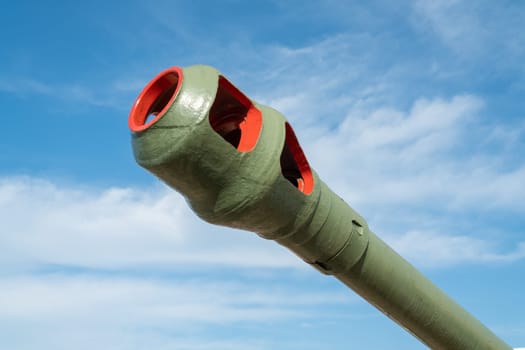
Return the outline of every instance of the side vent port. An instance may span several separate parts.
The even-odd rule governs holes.
[[[228,142],[240,152],[247,152],[252,150],[257,143],[262,126],[262,117],[261,113],[245,95],[226,79],[220,75],[218,83],[218,88],[215,100],[210,110],[209,119],[212,128]]]
[[[286,132],[284,144],[280,159],[281,171],[283,176],[300,191],[308,195],[312,192],[314,187],[313,174],[306,158],[298,142],[294,132],[290,125],[286,122],[285,126]]]

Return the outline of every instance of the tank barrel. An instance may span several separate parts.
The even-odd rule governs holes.
[[[357,293],[432,349],[461,350],[481,350],[512,349],[507,344],[444,293],[372,232],[363,218],[324,183],[310,166],[291,126],[279,112],[250,99],[212,67],[197,65],[183,68],[174,67],[161,72],[143,90],[132,107],[129,118],[134,156],[138,164],[183,195],[195,213],[204,220],[210,223],[252,231],[264,238],[274,240],[285,246],[322,273],[334,276]]]

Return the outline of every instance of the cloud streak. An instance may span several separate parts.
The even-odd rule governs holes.
[[[486,119],[480,116],[484,101],[477,97],[468,95],[460,95],[447,99],[418,99],[407,112],[394,108],[382,108],[372,111],[357,109],[351,110],[344,121],[332,130],[327,130],[319,136],[316,132],[308,129],[302,131],[306,136],[315,135],[316,139],[304,143],[315,167],[323,174],[327,174],[328,182],[347,198],[360,205],[376,206],[383,204],[393,203],[410,207],[424,203],[430,206],[439,206],[453,211],[461,209],[484,210],[500,209],[520,212],[524,210],[525,194],[521,181],[525,173],[525,164],[518,162],[508,169],[501,168],[507,159],[513,159],[515,154],[505,152],[510,146],[497,141],[490,144],[491,154],[482,149],[487,141]],[[520,138],[512,135],[524,131],[499,129],[499,138],[520,146]]]
[[[519,56],[523,57],[525,52],[521,44],[525,38],[522,32],[517,32],[513,29],[519,23],[524,14],[524,7],[509,3],[504,6],[495,6],[476,3],[460,0],[433,1],[418,0],[413,2],[413,21],[418,28],[426,28],[432,31],[439,39],[443,43],[454,50],[456,54],[469,61],[492,60],[498,60],[499,65],[516,68],[520,61],[514,60]]]
[[[197,219],[179,195],[161,188],[147,191],[127,188],[111,188],[104,190],[60,187],[48,181],[28,178],[9,178],[0,180],[0,209],[4,215],[2,233],[0,237],[2,254],[0,260],[4,260],[3,269],[17,268],[8,262],[16,261],[22,265],[49,264],[99,268],[117,268],[141,265],[160,266],[175,266],[179,264],[267,267],[291,267],[300,265],[299,261],[274,244],[260,239],[252,234],[229,230],[209,225]]]
[[[5,178],[0,181],[0,210],[4,216],[0,238],[2,270],[7,273],[48,266],[67,266],[91,269],[123,269],[152,267],[179,271],[181,267],[204,268],[214,266],[245,268],[288,268],[309,269],[300,260],[275,243],[263,240],[254,234],[227,229],[209,225],[197,219],[180,196],[162,189],[146,190],[115,188],[100,190],[77,187],[63,188],[44,180],[25,178]],[[457,236],[423,235],[412,230],[397,236],[386,230],[392,244],[409,257],[413,257],[423,265],[434,266],[442,265],[447,266],[460,263],[509,262],[523,258],[523,243],[512,253],[505,255],[499,254],[488,241],[466,237],[459,232]],[[427,254],[431,248],[433,254]]]
[[[514,262],[525,258],[525,241],[519,243],[512,251],[506,252],[499,252],[498,249],[501,244],[496,241],[490,241],[472,237],[458,235],[456,236],[433,232],[410,231],[398,237],[392,236],[384,237],[401,256],[419,266],[427,267],[447,267],[462,264],[497,263],[504,263]]]
[[[269,328],[269,324],[301,319],[306,320],[315,319],[319,322],[325,322],[323,314],[319,309],[335,305],[341,306],[352,300],[347,295],[322,291],[297,293],[292,288],[284,289],[266,284],[264,289],[235,282],[215,281],[207,279],[195,280],[161,280],[149,278],[136,279],[119,276],[42,275],[29,278],[23,277],[0,279],[0,317],[2,346],[18,348],[48,348],[65,349],[73,347],[77,349],[92,349],[92,340],[106,348],[141,349],[157,344],[177,344],[177,348],[199,349],[232,348],[258,344],[240,335],[231,334],[226,337],[212,335],[214,329],[247,323],[253,328],[262,327]],[[267,343],[272,339],[266,338],[260,340]]]
[[[135,81],[118,80],[108,83],[104,87],[98,86],[96,90],[87,83],[77,83],[69,81],[60,83],[56,82],[52,83],[23,77],[11,77],[9,80],[5,79],[0,79],[0,92],[11,94],[22,98],[26,98],[36,96],[41,96],[49,99],[53,99],[67,103],[71,103],[80,104],[85,107],[99,107],[120,110],[127,109],[129,103],[125,102],[129,99],[130,91],[136,91],[139,83]],[[142,82],[140,86],[145,85]]]

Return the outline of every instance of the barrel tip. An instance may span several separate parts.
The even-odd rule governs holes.
[[[172,104],[181,88],[183,77],[183,70],[179,67],[172,67],[163,71],[150,81],[138,96],[130,112],[128,120],[128,125],[131,131],[136,132],[144,131],[157,122],[165,113]]]

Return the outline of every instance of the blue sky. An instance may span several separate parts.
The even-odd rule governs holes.
[[[423,345],[334,279],[319,274],[282,248],[249,233],[210,226],[196,219],[179,195],[169,190],[136,165],[131,154],[127,115],[138,92],[156,73],[170,66],[203,63],[214,66],[252,98],[280,110],[289,118],[313,167],[329,185],[367,219],[372,229],[444,290],[512,346],[525,346],[525,237],[525,4],[517,1],[368,1],[225,1],[10,2],[0,14],[0,104],[4,109],[0,144],[0,348],[5,349],[319,349],[426,349]]]

